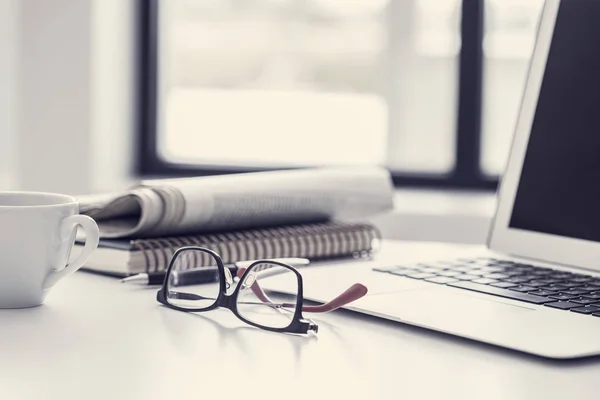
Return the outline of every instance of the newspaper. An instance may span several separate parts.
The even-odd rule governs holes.
[[[389,173],[386,169],[374,167],[360,168],[319,168],[187,178],[141,181],[123,193],[79,197],[80,212],[97,220],[102,238],[138,238],[176,235],[328,220],[333,219],[356,218],[383,212],[393,207],[393,187]]]

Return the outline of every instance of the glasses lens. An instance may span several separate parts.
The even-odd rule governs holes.
[[[252,265],[247,272],[243,280],[238,283],[237,309],[240,316],[248,321],[265,327],[276,328],[285,328],[292,322],[296,307],[298,294],[298,278],[292,269],[271,263],[266,262]]]
[[[200,250],[189,249],[179,252],[173,262],[173,266],[167,277],[167,300],[169,304],[183,308],[200,310],[212,306],[216,301],[220,292],[220,275],[216,260],[210,253]]]

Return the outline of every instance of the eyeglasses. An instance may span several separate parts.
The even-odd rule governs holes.
[[[319,327],[312,321],[303,317],[302,312],[322,313],[334,310],[362,297],[367,293],[367,288],[363,285],[356,283],[328,303],[314,306],[305,306],[303,296],[303,280],[299,272],[292,266],[276,260],[258,260],[253,262],[246,268],[226,267],[218,254],[211,250],[200,247],[184,247],[177,250],[170,261],[162,287],[157,294],[157,301],[175,310],[191,312],[205,312],[221,307],[229,309],[241,320],[253,326],[272,331],[305,334],[310,331],[317,332]],[[232,294],[227,294],[227,290],[231,288],[234,282],[234,275],[240,279]],[[199,276],[198,271],[207,271],[200,281],[188,278],[192,276]]]

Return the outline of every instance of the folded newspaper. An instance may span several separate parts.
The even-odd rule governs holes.
[[[79,196],[80,212],[97,220],[102,238],[138,238],[197,233],[349,218],[353,219],[382,212],[391,209],[393,205],[393,187],[388,170],[374,167],[362,168],[319,168],[187,178],[152,180],[142,181],[122,193],[103,195]]]

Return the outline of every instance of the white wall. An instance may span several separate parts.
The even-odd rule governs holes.
[[[134,139],[137,133],[136,74],[138,49],[137,44],[137,27],[136,0],[94,0],[93,14],[92,55],[91,59],[92,93],[91,115],[92,149],[91,175],[93,184],[89,189],[93,191],[113,191],[116,187],[127,185],[130,181],[134,165]]]
[[[16,79],[15,56],[16,45],[15,41],[16,17],[16,0],[2,0],[0,3],[0,190],[6,189],[11,187],[11,175],[13,167],[12,150],[13,146],[12,141],[14,136],[15,120],[15,109],[14,105],[16,93],[14,83]]]
[[[18,5],[18,16],[16,29],[18,78],[16,88],[19,94],[14,112],[16,119],[14,189],[50,191],[76,194],[110,190],[126,185],[129,180],[133,160],[130,154],[135,126],[134,98],[135,36],[134,0],[19,0]]]

